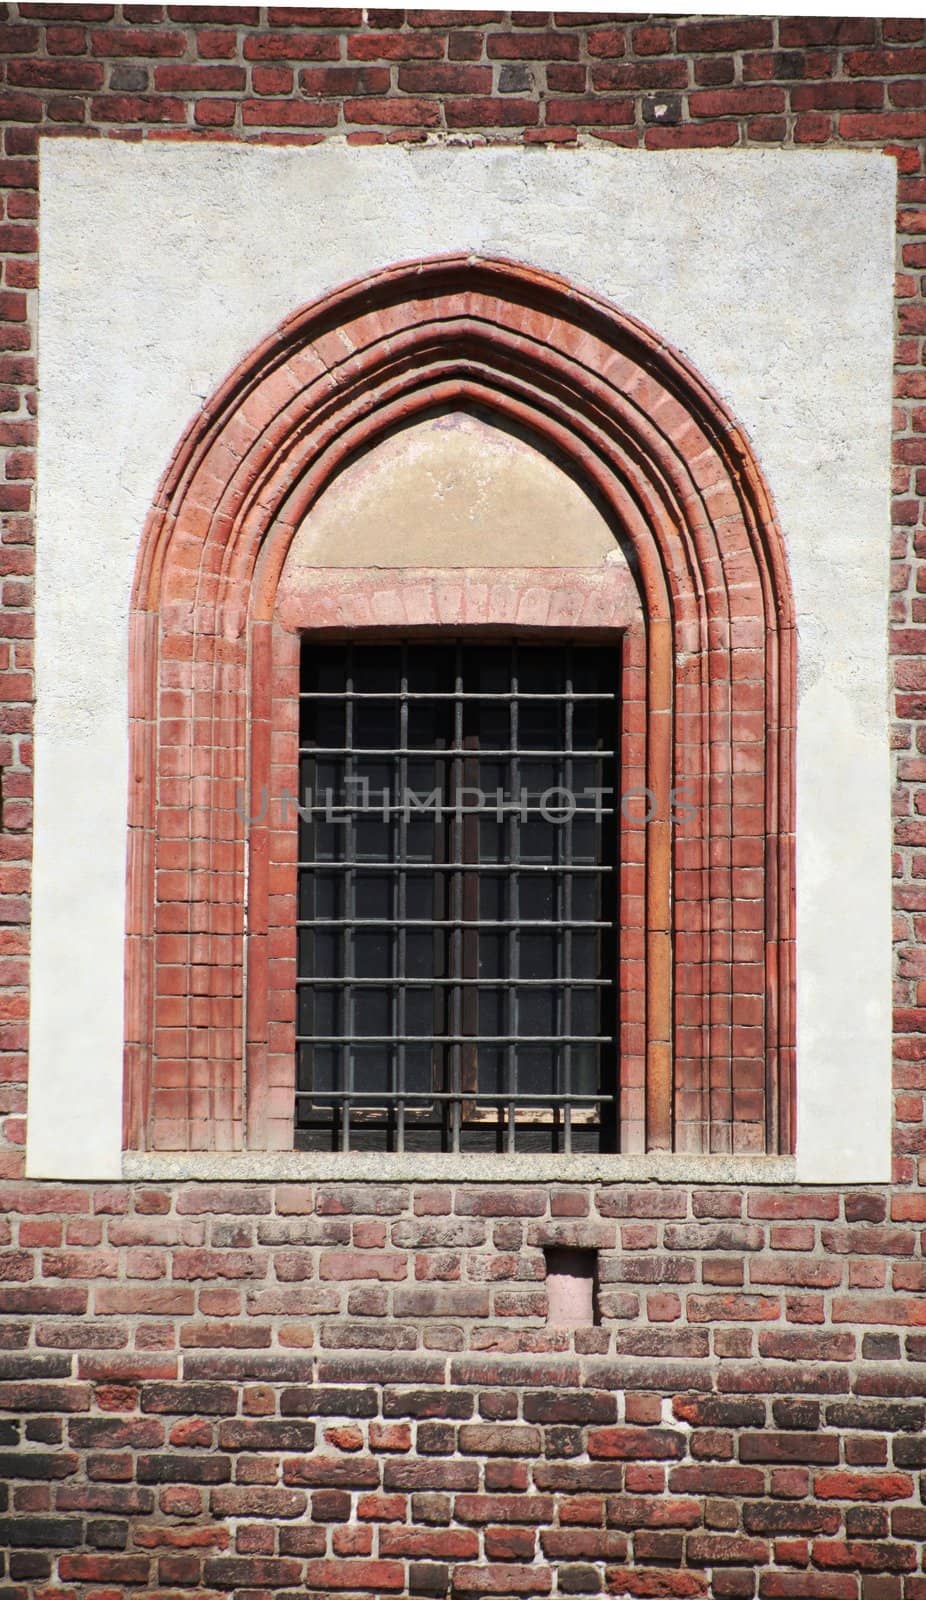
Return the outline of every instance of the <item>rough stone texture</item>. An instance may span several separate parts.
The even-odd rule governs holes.
[[[0,632],[3,810],[0,952],[3,1173],[17,1181],[22,1170],[31,827],[31,709],[37,148],[41,132],[314,141],[332,129],[359,143],[432,138],[434,130],[571,147],[577,132],[633,148],[813,146],[889,150],[898,164],[893,586],[896,976],[893,1188],[777,1190],[637,1184],[479,1189],[447,1184],[312,1192],[308,1185],[3,1185],[1,1436],[6,1596],[287,1591],[433,1594],[480,1592],[923,1600],[923,1435],[926,979],[924,862],[924,555],[926,175],[923,170],[925,26],[919,19],[591,17],[565,13],[293,11],[23,4],[6,6],[0,384]],[[602,1258],[602,1323],[560,1350],[544,1324],[544,1286],[529,1275],[540,1248],[524,1231],[556,1220],[616,1228]],[[395,1316],[392,1295],[434,1285],[487,1292],[489,1313]],[[811,362],[840,340],[827,317],[815,328]],[[321,1256],[347,1255],[354,1279],[321,1274]],[[366,1276],[387,1253],[404,1277]],[[850,935],[836,920],[830,932],[838,961]]]
[[[424,1152],[407,1152],[401,1156],[355,1151],[350,1158],[351,1175],[357,1179],[396,1182],[420,1179],[491,1182],[506,1177],[520,1181],[560,1180],[573,1182],[616,1181],[690,1182],[788,1185],[797,1177],[794,1157],[707,1156],[651,1153],[642,1155],[577,1154],[569,1156],[525,1154],[451,1156]],[[123,1157],[123,1174],[126,1178],[165,1181],[194,1178],[204,1181],[217,1178],[244,1181],[278,1177],[302,1181],[315,1177],[336,1178],[345,1166],[339,1155],[320,1152],[198,1152],[183,1154],[128,1152]]]

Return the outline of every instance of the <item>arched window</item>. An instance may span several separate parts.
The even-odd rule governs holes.
[[[347,1147],[376,1121],[366,1100],[344,1136],[344,1097],[359,1093],[358,997],[365,984],[382,1011],[364,1046],[389,1127],[414,1124],[413,1078],[425,1098],[446,1095],[450,1123],[488,1129],[504,1149],[570,1121],[580,1145],[612,1072],[609,1141],[622,1151],[787,1152],[793,1148],[793,619],[781,542],[763,480],[742,434],[702,378],[646,328],[568,282],[506,262],[451,256],[393,269],[340,290],[294,316],[225,382],[182,441],[150,515],[135,581],[130,685],[132,725],[126,1063],[126,1145],[157,1150],[293,1148],[299,1095],[339,1107],[330,1135]],[[408,845],[392,837],[380,918],[326,880],[358,878],[356,853],[311,869],[299,850],[318,843],[293,806],[302,750],[329,752],[342,780],[382,748],[394,780],[409,760],[409,695],[431,693],[449,724],[421,732],[448,752],[449,783],[467,786],[483,751],[506,752],[500,785],[508,795],[528,759],[549,788],[566,788],[579,755],[572,716],[577,671],[591,699],[614,695],[613,841],[592,858],[537,861],[561,869],[592,868],[615,885],[582,919],[562,897],[534,919],[513,908],[514,827],[497,845],[431,839],[427,914],[408,915]],[[504,440],[519,485],[441,544],[432,526],[413,548],[406,450],[446,417],[491,460],[490,437]],[[409,1027],[412,970],[393,939],[386,964],[363,970],[346,934],[335,953],[299,952],[299,928],[363,921],[453,928],[425,987],[435,1020],[427,1068],[410,1058],[427,1030]],[[547,918],[558,940],[534,974],[556,1001],[538,1028],[548,1053],[528,1071],[518,1004],[530,985],[509,947],[488,970],[474,944],[494,921],[510,943]],[[533,757],[509,714],[505,737],[462,711],[472,703],[509,707],[524,697],[521,666],[556,715],[557,740]],[[357,701],[357,665],[382,676],[381,748],[343,710]],[[478,866],[494,867],[505,882],[502,916],[479,912]],[[468,998],[482,976],[499,995],[496,1033]],[[296,1000],[311,985],[336,993],[324,1027]],[[551,473],[573,511],[542,527],[530,494],[554,504]],[[565,948],[582,921],[602,928],[593,960]],[[457,900],[439,900],[434,861],[450,849]],[[342,720],[307,724],[299,707],[338,704]],[[525,1083],[543,1083],[543,1107],[513,1106]],[[301,914],[322,873],[330,911]],[[582,982],[614,997],[583,1012]],[[504,563],[489,519],[505,514]],[[494,690],[479,686],[491,638]],[[601,1043],[592,1067],[577,1052]],[[593,751],[608,749],[598,724]]]

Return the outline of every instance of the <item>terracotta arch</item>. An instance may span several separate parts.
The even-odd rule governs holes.
[[[512,262],[459,255],[405,264],[346,286],[294,314],[228,377],[182,438],[148,517],[138,561],[131,614],[131,781],[128,877],[126,1143],[161,1148],[276,1148],[291,1141],[294,1010],[294,833],[273,799],[265,818],[250,809],[265,784],[272,796],[293,785],[298,638],[276,615],[277,590],[287,549],[303,516],[344,464],[396,426],[440,406],[485,406],[552,448],[607,506],[631,551],[644,621],[624,642],[624,744],[629,771],[639,773],[658,800],[653,822],[623,828],[622,1116],[626,1147],[789,1151],[793,1146],[793,872],[794,618],[783,545],[767,489],[744,434],[697,371],[640,323],[563,279]],[[683,784],[695,805],[695,821],[671,828],[670,791]],[[377,626],[360,608],[347,617],[321,607],[316,626]],[[408,596],[396,594],[394,616],[409,626]],[[556,595],[532,625],[554,624]]]

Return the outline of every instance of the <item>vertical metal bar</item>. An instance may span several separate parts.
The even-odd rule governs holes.
[[[613,754],[596,762],[600,783],[607,777],[612,787],[612,813],[610,818],[603,817],[596,831],[597,856],[600,863],[611,865],[615,887],[609,897],[603,880],[599,877],[596,914],[603,919],[609,906],[611,924],[600,940],[600,973],[608,979],[608,987],[599,992],[596,1012],[598,1031],[610,1033],[610,1044],[598,1050],[598,1088],[607,1092],[609,1100],[603,1103],[600,1138],[602,1148],[619,1149],[621,1123],[621,1070],[620,1053],[622,1000],[619,976],[619,961],[622,919],[619,912],[619,887],[621,880],[621,865],[625,852],[626,827],[620,808],[620,776],[622,769],[622,742],[625,736],[622,698],[623,686],[622,658],[620,654],[608,662],[608,683],[616,673],[617,693],[612,707],[600,706],[597,721],[598,742],[602,749],[610,748]],[[599,686],[605,681],[599,664]],[[628,650],[628,640],[625,636],[621,649]]]
[[[340,1075],[347,1097],[341,1101],[341,1148],[343,1152],[349,1151],[351,1106],[354,1090],[355,1008],[354,963],[355,959],[354,936],[356,913],[356,885],[357,833],[353,808],[345,811],[344,847],[347,866],[344,875],[344,890],[346,917],[343,936],[344,994],[344,1034],[350,1041],[346,1048],[340,1045]],[[347,649],[345,680],[345,748],[349,753],[345,756],[343,804],[347,806],[348,795],[355,801],[357,787],[354,783],[354,702],[352,698],[354,686],[354,646],[349,642]]]
[[[316,787],[315,762],[303,741],[302,704],[300,699],[299,714],[299,734],[300,752],[297,758],[297,796],[300,803],[305,801],[306,790],[310,789],[314,798]],[[317,915],[317,869],[298,870],[296,916],[304,915],[314,919]],[[315,1046],[311,1043],[296,1043],[296,1089],[317,1089],[317,1068]],[[317,1002],[314,987],[297,989],[296,1006],[297,1032],[312,1035],[317,1031]],[[297,849],[299,861],[317,859],[317,824],[314,814],[303,815],[301,808],[297,813]],[[310,951],[309,974],[317,971],[316,933],[314,929],[297,930],[297,976],[306,976],[305,951]],[[303,639],[300,650],[300,692],[306,688],[308,644]],[[298,1097],[295,1102],[295,1125],[298,1132],[303,1107]],[[315,1113],[315,1104],[310,1100],[308,1107],[308,1122]]]
[[[434,862],[446,867],[452,860],[452,815],[450,808],[453,779],[452,760],[437,761],[435,750],[435,763],[431,770],[431,781],[437,780],[439,804],[434,816],[432,840],[432,855]],[[436,870],[432,875],[431,896],[432,917],[435,923],[445,923],[451,915],[453,872]],[[432,964],[437,975],[448,981],[451,977],[452,931],[443,925],[433,929],[431,943]],[[452,990],[446,982],[434,986],[432,1001],[433,1034],[439,1039],[451,1031],[450,1017]],[[447,1091],[447,1046],[442,1043],[431,1043],[431,1089],[439,1093]],[[443,701],[437,703],[437,746],[441,737],[440,728],[446,736],[446,719],[442,719]],[[446,1102],[438,1101],[435,1105],[442,1109]],[[440,1113],[442,1120],[446,1113],[441,1109]],[[452,746],[452,737],[447,743]]]
[[[519,917],[520,803],[519,716],[517,695],[518,687],[518,649],[516,641],[511,649],[510,688],[510,748],[512,752],[510,768],[511,800],[509,845],[510,857],[508,904],[509,927],[507,940],[508,946],[509,1043],[507,1048],[506,1071],[507,1107],[506,1146],[509,1153],[516,1151],[516,1117],[517,1063],[519,1024],[519,1005],[517,983],[519,972],[519,943],[517,922]]]
[[[462,876],[461,909],[466,926],[462,932],[460,977],[463,981],[460,1031],[467,1041],[463,1043],[461,1053],[461,1090],[465,1096],[479,1094],[479,1045],[475,1042],[479,1032],[479,991],[468,981],[479,977],[479,938],[480,892],[478,873],[469,869],[480,862],[480,817],[474,812],[467,812],[462,821],[462,861],[464,865]],[[481,720],[476,716],[476,732],[464,730],[463,747],[467,753],[462,760],[464,794],[481,788],[479,759],[470,752],[479,750],[481,739]],[[471,1120],[477,1112],[477,1101],[464,1099],[461,1108],[462,1121]]]
[[[404,1042],[406,1031],[407,930],[405,926],[407,906],[408,815],[407,809],[408,759],[404,753],[408,747],[408,644],[403,640],[401,660],[399,738],[398,791],[395,797],[397,822],[394,828],[398,868],[397,879],[397,934],[395,948],[394,1030],[400,1041],[396,1047],[396,1145],[399,1152],[405,1151],[406,1046]]]
[[[457,924],[451,931],[451,975],[455,981],[452,990],[451,1032],[456,1041],[449,1046],[450,1082],[451,1149],[456,1154],[461,1148],[462,1098],[462,1045],[459,1041],[462,1033],[463,990],[459,982],[463,974],[463,930],[459,925],[463,915],[463,818],[460,805],[460,793],[463,782],[463,649],[459,639],[456,644],[454,713],[454,748],[456,753],[451,760],[454,777],[452,784],[454,812],[451,822],[452,858],[458,870],[453,875],[452,916]]]
[[[567,793],[566,820],[561,823],[562,839],[561,864],[567,869],[560,874],[560,918],[567,924],[562,931],[562,1023],[562,1031],[566,1041],[561,1045],[563,1068],[563,1081],[559,1092],[564,1095],[564,1150],[568,1155],[572,1149],[572,1047],[569,1041],[572,1031],[572,996],[573,962],[572,928],[568,926],[573,914],[573,884],[574,844],[571,806],[574,802],[574,764],[571,753],[574,747],[573,652],[571,644],[566,650],[566,687],[564,739],[565,758],[564,786]]]

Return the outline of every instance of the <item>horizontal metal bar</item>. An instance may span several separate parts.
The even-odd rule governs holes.
[[[606,759],[613,758],[616,751],[596,748],[567,750],[559,748],[537,749],[506,748],[483,746],[477,749],[461,747],[430,748],[370,747],[359,745],[337,747],[333,746],[300,745],[298,754],[306,756],[391,757],[459,758],[487,760],[516,755],[523,758],[537,758]]]
[[[508,976],[493,978],[416,977],[392,976],[379,978],[373,977],[339,976],[331,977],[307,976],[296,978],[297,985],[335,987],[362,986],[380,988],[412,987],[426,989],[441,986],[491,988],[541,988],[551,990],[582,988],[610,987],[612,980],[600,978],[556,977],[532,979],[519,977],[515,979]]]
[[[361,691],[300,691],[299,700],[334,702],[356,701],[401,702],[434,702],[479,701],[502,702],[518,701],[567,702],[605,702],[617,700],[617,693],[567,693],[518,691],[514,692],[447,691],[421,692],[410,691],[406,694],[396,691],[365,692]]]
[[[295,1099],[334,1101],[365,1102],[390,1107],[398,1101],[423,1103],[438,1102],[539,1105],[553,1109],[569,1106],[592,1106],[613,1103],[617,1097],[605,1095],[592,1096],[584,1095],[561,1096],[508,1093],[491,1094],[465,1090],[457,1092],[447,1091],[424,1092],[406,1091],[400,1096],[385,1092],[369,1091],[300,1090],[296,1089]]]
[[[402,919],[344,918],[340,919],[309,918],[296,920],[296,927],[346,928],[350,927],[381,928],[414,927],[427,929],[440,928],[474,928],[496,929],[509,928],[554,930],[567,927],[584,929],[611,928],[614,924],[610,921],[573,920],[569,921],[539,920],[437,919]]]
[[[296,1044],[331,1045],[382,1045],[415,1044],[431,1046],[437,1044],[543,1044],[547,1045],[612,1043],[611,1035],[560,1034],[556,1035],[520,1035],[436,1034],[370,1035],[356,1033],[351,1035],[296,1035]],[[465,1091],[460,1098],[469,1098]]]
[[[576,807],[567,813],[561,806],[546,807],[523,805],[516,801],[504,801],[483,806],[461,806],[449,800],[439,805],[444,814],[456,817],[472,815],[499,818],[515,814],[523,818],[541,816],[552,825],[560,825],[564,821],[586,816],[598,819],[615,814],[613,807]],[[320,817],[329,822],[339,817],[352,818],[369,816],[387,820],[394,815],[409,815],[408,803],[388,803],[370,806],[328,805],[300,806],[302,816]],[[415,807],[422,816],[433,814],[429,807]],[[562,810],[563,816],[556,814]]]
[[[413,861],[367,861],[363,860],[337,861],[311,859],[296,862],[298,869],[314,869],[346,872],[360,870],[403,873],[410,871],[433,872],[504,873],[507,877],[513,873],[558,874],[607,874],[615,871],[612,865],[561,863],[516,863],[502,862],[488,863]]]

